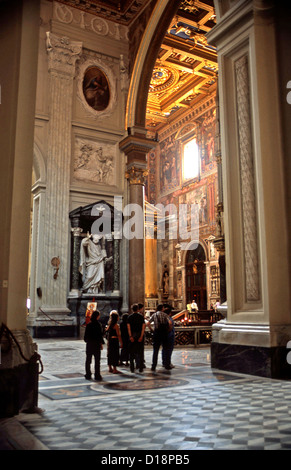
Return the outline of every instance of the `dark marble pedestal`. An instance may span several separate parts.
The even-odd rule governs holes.
[[[21,364],[12,368],[0,370],[0,387],[1,391],[0,410],[0,418],[9,417],[16,415],[20,412],[35,413],[37,409],[38,399],[38,382],[39,364],[34,362],[34,363]]]
[[[270,347],[250,346],[231,344],[227,344],[212,342],[211,347],[211,366],[216,369],[265,377],[280,379],[291,379],[291,365],[287,363],[287,358],[288,350],[284,347]]]
[[[71,315],[74,315],[76,318],[76,326],[77,336],[82,336],[83,331],[82,331],[85,325],[85,319],[87,304],[93,302],[97,302],[97,308],[100,312],[100,321],[103,326],[106,326],[109,316],[111,310],[117,310],[120,315],[120,311],[122,304],[122,296],[106,295],[92,295],[86,294],[77,298],[70,298],[68,301],[68,305],[71,311]]]

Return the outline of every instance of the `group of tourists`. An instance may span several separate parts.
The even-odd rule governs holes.
[[[98,310],[94,311],[91,316],[91,320],[86,326],[84,337],[86,344],[85,378],[91,380],[91,367],[92,359],[94,356],[95,368],[95,380],[103,380],[100,371],[100,365],[101,351],[105,343],[104,336],[106,337],[107,343],[107,362],[110,373],[117,374],[121,372],[116,368],[120,365],[125,366],[129,366],[131,372],[138,371],[143,372],[145,365],[144,349],[145,339],[145,330],[147,326],[153,334],[153,350],[151,371],[156,370],[160,348],[162,347],[162,363],[166,370],[170,370],[174,367],[171,362],[171,358],[174,346],[174,322],[171,315],[172,310],[171,306],[162,304],[158,305],[157,310],[147,321],[144,315],[144,308],[143,304],[134,304],[132,307],[132,314],[124,313],[120,325],[118,312],[115,309],[110,312],[109,320],[104,333],[101,323],[99,322],[100,314]]]

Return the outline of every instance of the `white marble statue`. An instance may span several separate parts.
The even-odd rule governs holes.
[[[82,291],[89,293],[98,293],[103,291],[104,278],[105,272],[104,266],[107,255],[106,250],[102,248],[101,243],[102,236],[97,234],[91,234],[87,233],[87,237],[82,240],[80,251],[80,263],[79,270],[82,275],[83,284]]]

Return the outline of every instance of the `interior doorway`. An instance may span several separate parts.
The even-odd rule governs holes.
[[[186,257],[185,267],[186,273],[186,296],[187,304],[191,303],[193,299],[196,302],[199,310],[207,310],[207,293],[206,270],[205,260],[206,260],[205,252],[202,246],[199,244],[197,248],[188,251]]]

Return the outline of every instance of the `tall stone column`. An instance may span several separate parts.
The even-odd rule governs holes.
[[[28,269],[30,228],[31,188],[37,72],[39,25],[39,2],[35,0],[9,0],[0,2],[0,28],[1,32],[0,53],[0,73],[1,91],[0,120],[1,124],[0,133],[1,146],[0,169],[1,222],[0,241],[0,343],[1,348],[0,371],[0,388],[1,392],[0,409],[0,417],[8,417],[23,411],[35,411],[37,404],[38,369],[36,349],[26,325],[27,316],[26,301],[28,290]]]
[[[226,263],[227,297],[227,319],[214,324],[211,357],[213,366],[218,368],[269,377],[291,377],[291,368],[286,361],[287,345],[291,338],[290,297],[290,281],[286,197],[286,189],[283,176],[285,167],[282,137],[276,30],[275,26],[276,10],[268,0],[249,0],[231,5],[227,0],[214,2],[218,21],[216,27],[207,35],[210,43],[217,46],[219,69],[219,85],[224,223]]]
[[[50,81],[49,95],[50,99],[50,109],[48,137],[46,206],[44,225],[43,265],[42,294],[42,301],[41,312],[46,316],[41,316],[38,320],[43,322],[37,326],[48,327],[59,324],[69,325],[73,322],[67,315],[69,311],[67,303],[69,268],[69,197],[71,150],[71,125],[73,94],[73,84],[75,73],[75,64],[80,55],[82,48],[82,43],[72,41],[66,37],[61,37],[48,32],[47,39],[48,68]],[[59,260],[58,272],[53,268],[53,259]],[[58,323],[53,323],[56,318]]]
[[[120,142],[120,149],[127,155],[127,165],[126,176],[129,185],[128,192],[129,190],[128,204],[138,204],[144,215],[144,189],[145,177],[147,173],[147,166],[146,157],[147,153],[157,145],[157,142],[147,139],[145,130],[138,128],[132,128],[127,137]],[[144,217],[142,221],[143,226],[139,228],[139,233],[142,233],[141,239],[136,237],[129,239],[129,307],[134,303],[140,302],[144,304],[145,292],[145,250],[144,227]]]
[[[145,258],[146,262],[145,269],[145,292],[146,298],[148,298],[150,303],[159,297],[157,293],[158,292],[157,269],[157,240],[153,238],[145,239]]]
[[[70,297],[79,297],[79,276],[80,256],[81,236],[82,232],[82,228],[78,227],[71,227],[72,241],[72,252],[71,257],[72,261],[71,272],[71,282]]]
[[[114,248],[113,251],[114,255],[113,262],[113,271],[114,269],[113,276],[113,292],[116,296],[120,294],[120,240],[116,238],[114,238],[113,243]]]

